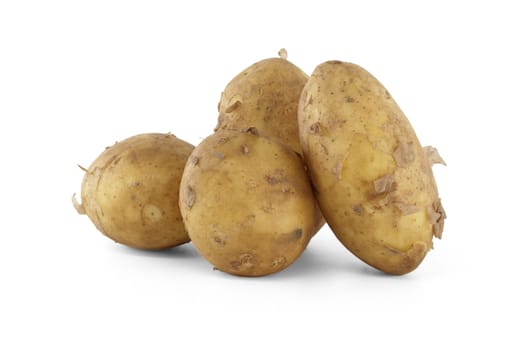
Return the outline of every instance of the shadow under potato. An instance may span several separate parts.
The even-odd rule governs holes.
[[[130,255],[146,257],[157,258],[166,258],[197,259],[201,259],[200,255],[195,249],[191,243],[186,243],[172,248],[161,250],[144,250],[136,248],[130,247],[120,244],[117,245],[121,253]]]
[[[277,273],[264,277],[274,280],[297,278],[318,278],[322,276],[328,276],[335,273],[339,274],[343,273],[356,272],[358,267],[356,263],[352,258],[346,259],[338,259],[314,247],[307,247],[307,248],[299,258],[299,259],[287,268]]]
[[[143,250],[126,246],[121,244],[117,244],[119,252],[126,255],[159,259],[169,259],[192,260],[192,264],[198,261],[199,269],[205,274],[210,274],[238,280],[278,281],[296,279],[306,279],[319,278],[323,276],[327,277],[334,274],[341,275],[343,273],[348,276],[353,275],[368,276],[374,278],[405,279],[410,278],[411,274],[400,276],[390,275],[365,264],[355,257],[344,254],[338,254],[325,252],[321,247],[308,246],[299,259],[285,269],[269,275],[252,277],[232,275],[215,268],[200,255],[191,242],[168,249],[155,251],[153,250]],[[203,270],[203,265],[209,267]]]

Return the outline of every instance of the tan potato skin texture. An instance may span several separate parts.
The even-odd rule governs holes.
[[[300,154],[302,153],[298,131],[298,120],[297,116],[298,102],[302,91],[308,79],[308,75],[295,65],[283,58],[269,58],[258,62],[245,69],[230,81],[223,91],[218,107],[219,112],[218,123],[214,131],[226,129],[233,130],[244,130],[254,126],[260,134],[272,138],[287,145],[294,151]],[[325,221],[319,209],[316,213],[317,218],[316,233],[324,226]]]
[[[189,241],[181,216],[178,204],[179,186],[186,160],[194,147],[170,134],[155,134],[151,133],[133,136],[107,148],[91,165],[84,176],[81,195],[83,208],[98,230],[115,241],[131,247],[150,250],[158,250],[173,247]]]
[[[240,130],[255,126],[260,134],[277,139],[290,147],[295,151],[301,154],[301,149],[298,132],[297,110],[299,97],[308,77],[301,69],[285,59],[279,58],[270,58],[258,62],[247,68],[231,80],[223,91],[218,107],[219,112],[218,123],[215,130],[227,129]]]
[[[318,66],[307,83],[300,99],[298,116],[303,154],[311,175],[320,207],[330,227],[341,242],[355,255],[372,266],[387,273],[399,275],[412,271],[419,265],[432,245],[433,234],[440,237],[445,216],[441,206],[430,164],[408,120],[383,85],[369,73],[357,65],[335,61],[329,61]]]
[[[261,276],[277,272],[292,264],[302,253],[314,233],[316,204],[310,183],[300,157],[287,147],[268,138],[237,131],[221,130],[206,138],[195,148],[186,165],[181,183],[180,194],[180,205],[185,225],[194,245],[203,257],[218,269],[231,274],[243,276]]]

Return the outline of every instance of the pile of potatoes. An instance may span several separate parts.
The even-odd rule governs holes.
[[[431,167],[436,163],[445,164],[434,147],[422,147],[410,123],[385,87],[367,71],[352,63],[329,61],[318,65],[310,76],[287,60],[286,50],[281,49],[278,57],[262,60],[245,69],[229,82],[222,93],[218,107],[219,113],[215,132],[195,147],[171,134],[142,134],[131,137],[107,148],[85,171],[79,204],[73,195],[73,204],[79,213],[87,215],[99,231],[119,243],[140,249],[157,250],[170,248],[191,241],[199,253],[218,270],[241,276],[263,276],[283,270],[298,259],[312,238],[326,222],[343,245],[365,263],[389,274],[401,275],[414,270],[432,247],[433,237],[441,238],[446,216],[440,200]]]

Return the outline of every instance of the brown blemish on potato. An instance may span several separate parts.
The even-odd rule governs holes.
[[[221,246],[225,246],[226,244],[225,240],[224,240],[217,236],[214,236],[213,238],[213,242],[218,245]]]
[[[428,215],[430,222],[432,225],[432,232],[435,237],[441,239],[444,227],[444,221],[447,217],[447,216],[443,207],[440,199],[436,200],[428,209]]]
[[[294,233],[295,238],[299,240],[302,237],[303,233],[301,228],[299,228],[295,230]]]
[[[422,259],[425,254],[429,249],[428,245],[425,242],[421,241],[416,241],[406,253],[407,256],[413,260],[418,259]]]
[[[247,154],[249,153],[249,149],[247,145],[241,145],[241,150],[243,154]]]
[[[349,96],[347,96],[345,100],[347,103],[352,103],[356,100],[355,99]]]
[[[222,145],[228,142],[231,139],[228,137],[221,137],[221,139],[220,137],[216,143],[216,145]]]
[[[186,203],[187,207],[191,209],[195,203],[196,198],[196,194],[192,187],[191,186],[187,186],[186,193]]]
[[[376,194],[382,194],[392,192],[396,190],[397,185],[394,177],[392,174],[388,174],[378,179],[373,182],[375,193]]]
[[[384,244],[385,251],[391,254],[399,257],[399,266],[389,266],[388,270],[382,269],[384,271],[392,274],[399,275],[407,273],[415,269],[422,260],[429,249],[428,245],[422,241],[417,241],[406,251],[401,251],[397,249],[390,246]]]
[[[409,250],[404,253],[404,257],[401,265],[403,270],[406,270],[401,273],[412,270],[417,267],[429,249],[428,245],[422,241],[418,241],[413,244]]]
[[[409,166],[415,159],[415,153],[413,147],[413,142],[408,142],[400,141],[397,147],[393,153],[393,157],[396,162],[398,166],[404,168]]]
[[[304,168],[305,168],[305,170],[307,169],[306,166],[303,161],[303,157],[302,154],[292,150],[293,152],[298,158],[302,163]]]
[[[200,160],[200,158],[196,156],[191,156],[190,159],[190,164],[194,166],[197,166]]]
[[[354,213],[358,215],[358,216],[362,216],[361,215],[363,211],[363,208],[361,204],[357,204],[359,205],[354,205],[352,208]]]
[[[340,128],[348,121],[341,119],[334,118],[330,117],[332,118],[327,118],[326,125],[327,128],[330,129]]]
[[[389,205],[392,201],[392,197],[389,192],[385,192],[388,194],[382,197],[384,198],[382,198],[378,199],[376,203],[373,204],[373,206],[377,209],[381,209]],[[381,195],[385,194],[386,193],[382,193]]]
[[[259,132],[257,128],[253,126],[247,128],[242,130],[244,132],[258,136],[259,136]]]
[[[321,134],[322,130],[322,126],[320,122],[316,122],[316,123],[311,124],[309,128],[308,129],[308,133],[312,134],[317,135]]]
[[[386,99],[391,99],[391,95],[387,89],[384,90],[384,91]]]
[[[441,164],[445,166],[447,165],[446,163],[440,155],[438,151],[435,147],[429,146],[425,146],[424,148],[423,146],[423,151],[428,161],[428,164],[431,166],[435,164]]]
[[[238,259],[230,262],[231,267],[235,270],[238,271],[244,271],[249,269],[253,267],[254,264],[252,255],[248,253],[244,253],[244,254],[239,255]]]
[[[266,182],[270,184],[270,185],[274,185],[280,183],[281,181],[275,177],[274,177],[270,175],[266,175],[265,178]]]
[[[271,265],[272,267],[276,267],[284,265],[287,261],[286,257],[282,256],[277,256],[279,257],[276,257],[272,260]]]
[[[270,174],[266,174],[264,178],[265,178],[265,181],[271,185],[274,185],[279,184],[285,181],[285,177],[284,170],[282,169],[277,169]]]
[[[297,228],[291,232],[285,233],[280,235],[276,242],[279,244],[288,244],[296,242],[301,239],[303,235],[303,231],[301,228]]]

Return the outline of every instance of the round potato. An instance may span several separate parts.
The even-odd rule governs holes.
[[[230,81],[223,91],[218,107],[219,112],[218,123],[215,130],[228,129],[240,130],[255,126],[261,135],[277,139],[290,147],[295,151],[301,154],[301,147],[299,142],[297,112],[299,97],[308,77],[303,71],[286,59],[286,54],[282,49],[280,58],[271,58],[260,61],[245,69]]]
[[[310,183],[301,158],[287,147],[270,139],[247,132],[221,130],[202,141],[191,154],[186,165],[181,182],[179,202],[184,222],[194,245],[202,256],[218,269],[231,274],[245,276],[259,276],[271,274],[287,267],[300,256],[314,233],[317,207]]]
[[[141,249],[156,250],[173,247],[189,241],[181,216],[178,204],[179,188],[180,181],[186,160],[194,147],[171,134],[157,134],[153,133],[133,136],[106,149],[86,171],[82,184],[81,198],[82,204],[77,203],[73,197],[74,204],[80,214],[87,214],[98,230],[118,243]]]
[[[329,225],[341,242],[359,258],[378,269],[391,274],[404,274],[416,269],[432,245],[433,236],[441,238],[445,214],[440,201],[431,168],[432,163],[441,160],[433,148],[422,148],[409,122],[389,93],[371,74],[357,65],[335,61],[329,61],[317,67],[304,88],[300,99],[298,116],[303,154],[311,175],[320,207]]]
[[[262,136],[266,136],[283,143],[299,154],[302,152],[299,139],[298,122],[297,112],[299,97],[309,77],[301,69],[287,60],[287,53],[285,49],[279,51],[280,58],[271,58],[260,61],[245,69],[230,81],[223,91],[218,107],[219,112],[218,123],[214,131],[227,129],[234,130],[245,130],[254,126]],[[318,209],[317,216],[316,233],[324,226],[325,220]]]

